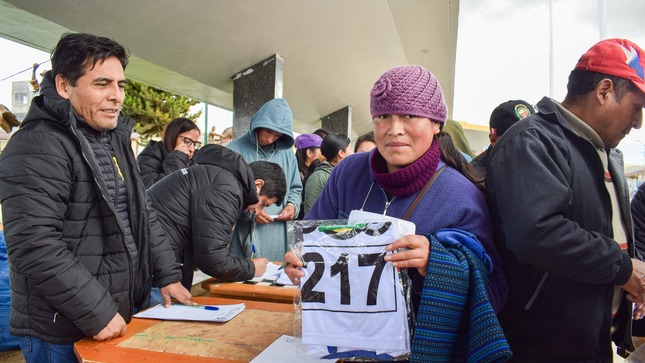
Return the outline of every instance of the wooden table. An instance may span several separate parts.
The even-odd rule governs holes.
[[[230,298],[257,301],[284,303],[293,304],[295,298],[299,297],[300,289],[294,286],[268,286],[261,283],[256,284],[235,282],[223,282],[214,278],[210,278],[202,282],[202,288],[210,293],[212,297]]]
[[[210,305],[246,303],[246,309],[227,323],[183,322],[133,318],[125,336],[102,342],[98,342],[89,337],[74,344],[74,349],[80,362],[104,363],[115,362],[123,363],[146,362],[160,363],[231,362],[248,362],[283,334],[293,335],[293,305],[208,297],[194,297],[193,302]]]

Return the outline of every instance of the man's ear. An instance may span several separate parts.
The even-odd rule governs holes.
[[[265,183],[263,179],[255,179],[255,184],[258,196],[260,195],[260,192]]]
[[[497,141],[497,137],[498,139],[497,135],[490,133],[489,136],[489,140],[491,145],[494,145]]]
[[[71,93],[71,87],[72,87],[67,78],[60,74],[58,74],[55,78],[56,89],[58,94],[63,98],[68,100]]]
[[[594,89],[596,102],[601,105],[602,105],[607,101],[610,94],[615,92],[615,85],[610,79],[606,78],[600,81],[596,86],[595,91]]]

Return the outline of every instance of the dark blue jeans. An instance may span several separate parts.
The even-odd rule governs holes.
[[[78,360],[74,352],[73,344],[53,344],[32,336],[19,336],[20,347],[27,363],[77,363]]]
[[[151,291],[150,304],[151,307],[163,302],[163,298],[159,288],[156,287],[152,287]]]

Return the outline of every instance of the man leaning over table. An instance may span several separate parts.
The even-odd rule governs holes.
[[[40,95],[33,100],[27,116],[0,156],[0,194],[10,269],[11,301],[10,333],[18,337],[27,362],[77,362],[72,344],[89,335],[100,341],[123,335],[134,312],[149,305],[151,286],[159,286],[167,307],[172,297],[190,305],[190,293],[180,284],[181,272],[153,212],[148,205],[130,143],[133,121],[120,115],[126,81],[124,72],[128,59],[125,49],[113,40],[88,34],[64,34],[51,55],[52,70],[44,75]]]
[[[212,144],[201,149],[195,160],[196,165],[176,171],[160,180],[146,191],[172,247],[177,261],[182,264],[182,284],[189,289],[192,283],[194,269],[198,268],[205,273],[224,281],[242,281],[262,276],[266,270],[268,260],[264,258],[253,258],[250,246],[236,255],[229,251],[234,226],[244,210],[256,213],[275,203],[281,203],[286,194],[286,181],[284,173],[278,164],[266,161],[258,161],[247,164],[239,154],[223,146]]]

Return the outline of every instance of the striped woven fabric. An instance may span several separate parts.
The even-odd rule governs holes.
[[[508,360],[512,354],[489,300],[485,285],[488,275],[485,263],[470,250],[457,241],[466,237],[470,238],[479,244],[473,234],[453,229],[450,233],[462,233],[458,238],[450,238],[439,240],[433,236],[427,236],[431,243],[431,251],[413,338],[410,362],[502,362]]]

